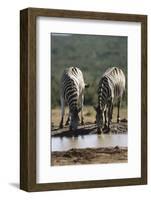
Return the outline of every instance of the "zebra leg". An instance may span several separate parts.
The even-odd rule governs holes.
[[[111,102],[113,101],[109,102],[108,107],[108,123],[107,128],[105,132],[106,133],[108,133],[110,130],[110,125],[112,117],[113,103]]]
[[[111,103],[111,107],[110,118],[110,124],[112,122],[113,110],[113,103]]]
[[[112,121],[113,109],[113,101],[111,101],[110,106],[110,111],[109,120],[111,124]]]
[[[64,112],[64,98],[62,97],[60,98],[61,102],[61,119],[59,127],[62,128],[63,128],[63,124]]]
[[[108,121],[107,132],[111,131],[110,130],[111,117],[111,108],[109,106],[108,115]]]
[[[83,112],[83,106],[84,98],[84,94],[82,94],[81,97],[81,125],[84,125],[84,121]]]
[[[65,124],[66,126],[69,125],[70,119],[70,112],[69,112],[67,120]]]
[[[119,97],[117,107],[117,123],[121,122],[120,121],[120,109],[121,99]]]
[[[104,117],[105,121],[103,130],[104,132],[107,128],[107,122],[106,109],[105,109],[104,113]]]
[[[108,133],[110,130],[110,125],[112,121],[113,109],[113,103],[112,100],[109,107],[108,120]]]

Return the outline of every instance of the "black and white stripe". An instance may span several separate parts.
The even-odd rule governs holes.
[[[120,68],[114,67],[113,68],[109,68],[103,75],[99,83],[98,88],[98,105],[96,108],[97,113],[96,116],[96,121],[98,128],[98,132],[101,132],[102,127],[104,121],[104,130],[107,130],[107,133],[110,129],[110,123],[112,119],[113,108],[113,104],[116,100],[117,102],[118,109],[117,116],[117,121],[118,123],[120,119],[119,114],[120,104],[122,99],[123,93],[125,89],[125,76],[123,72]],[[107,121],[107,116],[108,116],[108,120]]]
[[[69,115],[67,120],[66,125],[69,124],[69,120],[70,122],[70,128],[75,130],[77,127],[79,123],[79,118],[78,114],[81,110],[81,122],[83,125],[83,109],[84,91],[85,85],[83,75],[80,69],[76,67],[70,67],[66,69],[65,70],[61,79],[61,93],[60,97],[61,101],[61,117],[60,128],[64,127],[63,126],[64,110],[65,102],[68,104],[69,108]]]

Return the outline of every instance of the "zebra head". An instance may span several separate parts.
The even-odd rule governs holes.
[[[70,128],[70,130],[76,130],[79,124],[80,120],[78,113],[80,112],[81,108],[76,108],[70,112],[71,114]]]
[[[96,118],[97,132],[100,133],[102,132],[103,122],[103,110],[99,107],[101,106],[96,106],[98,107],[94,107],[94,108],[96,112]]]

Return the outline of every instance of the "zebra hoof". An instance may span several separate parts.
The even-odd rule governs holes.
[[[106,128],[106,129],[102,131],[105,133],[109,133],[110,132],[110,128]]]
[[[105,125],[102,130],[103,130],[103,132],[107,130],[109,128]]]
[[[60,124],[59,127],[60,129],[63,128],[63,124]]]
[[[117,121],[117,123],[120,123],[120,118],[118,118]]]
[[[82,120],[81,125],[84,125],[84,121],[83,122]]]
[[[98,134],[101,134],[102,132],[100,128],[98,128],[97,131]]]

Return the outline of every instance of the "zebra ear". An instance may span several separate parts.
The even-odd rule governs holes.
[[[85,88],[89,88],[90,85],[89,84],[85,84]]]

